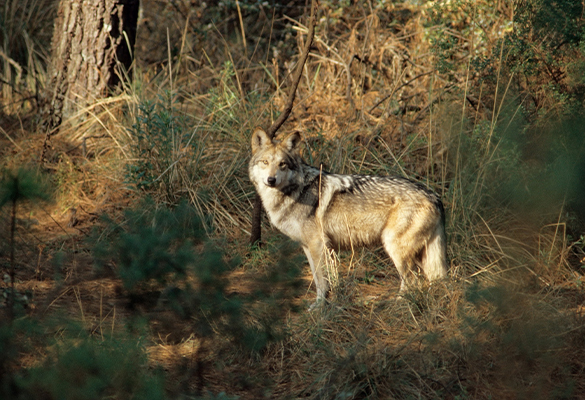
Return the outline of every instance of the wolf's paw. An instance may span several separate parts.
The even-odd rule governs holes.
[[[405,293],[398,293],[394,298],[395,301],[398,302],[404,302],[408,300],[405,297]]]
[[[327,300],[323,298],[317,298],[317,300],[311,304],[311,305],[308,309],[309,312],[317,311],[323,308],[323,307],[327,302]]]

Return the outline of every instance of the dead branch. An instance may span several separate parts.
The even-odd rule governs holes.
[[[430,74],[434,72],[434,70],[430,70],[432,71],[425,72],[418,75],[408,81],[407,82],[400,85],[396,88],[391,91],[388,95],[383,96],[383,98],[376,103],[369,111],[369,113],[371,113],[381,104],[388,99],[393,96],[393,94],[399,90],[403,87],[407,86],[414,81],[422,77]]]
[[[308,57],[310,47],[311,47],[314,36],[315,17],[316,7],[316,0],[312,0],[308,34],[307,40],[305,44],[300,58],[296,66],[296,69],[293,76],[293,81],[289,91],[287,103],[284,110],[273,124],[265,131],[271,139],[275,137],[277,131],[287,119],[292,111],[293,105],[297,90],[305,63]]]

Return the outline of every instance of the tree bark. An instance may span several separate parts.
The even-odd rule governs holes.
[[[120,83],[120,76],[131,67],[132,53],[135,41],[140,0],[60,0],[52,41],[51,62],[49,69],[49,81],[42,108],[43,122],[47,131],[43,155],[51,135],[58,129],[62,122],[75,115],[97,100],[107,96],[113,87]]]

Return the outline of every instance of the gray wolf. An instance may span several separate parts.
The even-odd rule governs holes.
[[[423,185],[402,177],[333,174],[305,164],[300,155],[301,136],[297,132],[290,134],[281,141],[271,140],[262,129],[258,128],[253,133],[251,142],[252,156],[249,165],[249,174],[272,224],[291,239],[300,243],[309,261],[317,291],[317,300],[313,306],[320,304],[328,295],[329,283],[324,271],[329,249],[350,249],[359,246],[383,245],[401,276],[400,294],[410,287],[416,271],[421,270],[431,282],[447,276],[445,221],[443,204],[438,196]]]

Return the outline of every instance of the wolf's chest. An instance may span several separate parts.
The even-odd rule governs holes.
[[[262,200],[272,225],[293,240],[298,241],[302,241],[302,237],[306,235],[306,230],[313,226],[314,217],[310,215],[310,211],[311,207],[298,202],[291,197],[278,194],[276,190],[269,190],[270,193],[261,193]]]

